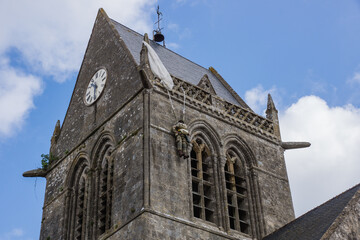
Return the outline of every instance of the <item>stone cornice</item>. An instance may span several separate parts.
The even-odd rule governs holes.
[[[226,121],[248,132],[253,133],[273,142],[279,143],[279,139],[274,134],[274,127],[272,121],[256,114],[250,110],[233,104],[215,95],[212,95],[208,92],[196,86],[175,77],[173,77],[174,83],[175,84],[173,89],[169,90],[170,96],[180,102],[182,102],[184,98],[184,92],[186,96],[186,104],[196,108],[206,113]],[[154,82],[154,90],[167,95],[167,90],[158,82]]]

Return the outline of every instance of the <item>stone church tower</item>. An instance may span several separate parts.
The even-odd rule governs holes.
[[[58,122],[52,138],[50,164],[47,169],[27,171],[24,176],[44,176],[47,181],[40,239],[227,239],[260,239],[294,219],[294,213],[284,158],[284,149],[294,146],[281,142],[277,111],[270,96],[265,118],[253,112],[250,108],[227,83],[214,68],[204,68],[141,35],[109,18],[101,8],[98,13],[68,109],[62,127]],[[142,42],[148,42],[155,51],[171,75],[175,87],[168,91],[153,74],[149,66],[148,50]],[[190,157],[179,156],[172,128],[182,118],[187,126],[190,141],[188,153]]]

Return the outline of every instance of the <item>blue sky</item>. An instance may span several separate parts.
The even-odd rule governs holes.
[[[15,239],[38,239],[40,228],[45,182],[42,178],[33,179],[20,176],[25,171],[40,167],[41,154],[49,152],[50,140],[57,119],[63,120],[98,9],[102,6],[110,17],[142,33],[151,33],[156,17],[156,6],[159,2],[164,19],[163,24],[167,47],[204,67],[213,66],[256,112],[263,115],[268,91],[272,94],[280,115],[281,134],[284,141],[302,140],[312,142],[310,149],[287,151],[285,155],[295,210],[298,216],[359,182],[360,163],[359,159],[360,121],[360,0],[337,1],[333,0],[263,1],[237,1],[193,0],[161,1],[149,0],[125,1],[107,0],[51,1],[41,0],[29,2],[24,0],[10,1],[0,0],[0,21],[4,23],[0,29],[0,165],[0,189],[2,193],[0,203],[0,240]]]

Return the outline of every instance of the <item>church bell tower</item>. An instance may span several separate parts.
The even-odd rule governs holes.
[[[244,102],[214,68],[204,68],[173,52],[163,46],[109,18],[104,10],[100,9],[97,16],[66,115],[62,124],[57,123],[51,142],[50,162],[47,168],[26,172],[23,176],[43,176],[47,180],[40,239],[195,239],[260,239],[294,219],[294,214],[280,135],[276,109],[272,101],[268,105],[267,118],[258,115]],[[158,74],[154,69],[154,63],[164,67]],[[169,75],[167,79],[161,75],[165,69]],[[166,80],[172,83],[169,89]]]

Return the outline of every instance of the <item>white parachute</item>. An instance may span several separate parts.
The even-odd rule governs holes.
[[[172,79],[169,73],[163,64],[159,57],[155,51],[147,42],[143,41],[143,44],[147,47],[148,53],[148,57],[150,65],[151,70],[155,76],[155,77],[159,78],[162,84],[169,90],[173,89],[174,84]]]

